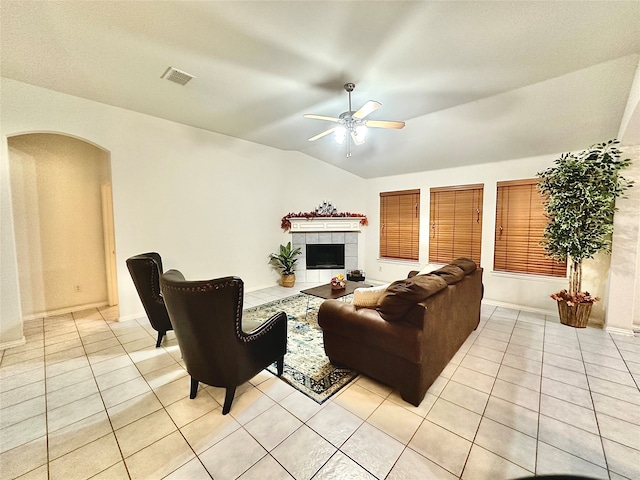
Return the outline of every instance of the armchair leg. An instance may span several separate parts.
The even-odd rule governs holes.
[[[235,393],[236,387],[228,387],[226,389],[224,405],[223,407],[222,414],[225,415],[229,413],[231,406]]]
[[[164,336],[166,332],[164,331],[158,331],[157,341],[156,344],[156,348],[160,347],[163,337]]]
[[[284,364],[284,356],[277,360],[277,376],[281,376],[283,374]]]
[[[196,397],[198,388],[199,382],[198,380],[192,377],[191,378],[190,395],[190,399],[194,399]]]

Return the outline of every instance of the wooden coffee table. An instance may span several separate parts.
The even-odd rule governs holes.
[[[356,288],[367,287],[372,286],[363,282],[347,281],[344,289],[337,290],[333,290],[330,283],[299,291],[301,293],[307,295],[307,306],[305,312],[305,319],[309,306],[309,301],[312,296],[325,299],[339,299],[353,293]]]
[[[367,287],[372,286],[364,283],[365,282],[346,281],[346,285],[344,289],[337,290],[333,290],[330,283],[312,288],[299,291],[309,296],[313,296],[325,299],[338,299],[353,293],[356,288]]]

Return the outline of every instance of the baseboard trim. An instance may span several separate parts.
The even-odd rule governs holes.
[[[616,327],[605,327],[605,330],[609,333],[611,333],[626,336],[634,336],[634,329],[627,329]]]
[[[507,308],[524,311],[532,313],[537,313],[547,315],[558,315],[557,309],[550,310],[531,307],[521,305],[498,301],[487,299],[483,299],[481,303],[488,305],[499,307]]]
[[[24,345],[26,342],[26,338],[23,336],[21,339],[13,341],[8,342],[0,343],[0,350],[4,350]]]
[[[86,304],[49,311],[40,312],[33,314],[27,315],[23,317],[23,321],[33,320],[34,319],[51,317],[89,309],[94,308],[98,308],[108,306],[108,301],[95,303]]]
[[[550,310],[531,307],[491,300],[484,299],[482,300],[483,304],[519,310],[534,313],[544,314],[545,315],[555,317],[555,322],[560,323],[557,309]],[[604,319],[591,316],[589,320],[588,324],[592,326],[596,326],[601,328],[605,326]]]
[[[123,316],[120,316],[117,321],[120,322],[132,320],[142,318],[146,318],[146,314],[144,311],[140,312],[139,312]]]

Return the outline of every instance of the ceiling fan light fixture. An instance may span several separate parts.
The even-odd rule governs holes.
[[[346,137],[346,128],[342,126],[340,126],[335,128],[334,132],[334,136],[335,140],[339,145],[343,144]]]

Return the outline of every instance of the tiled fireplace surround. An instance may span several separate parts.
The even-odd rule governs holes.
[[[358,268],[358,239],[359,233],[351,231],[313,232],[305,231],[307,232],[292,232],[292,246],[301,248],[301,255],[298,260],[297,267],[295,272],[297,281],[308,283],[321,282],[329,282],[331,278],[340,273],[346,274],[346,271]],[[345,244],[345,269],[314,269],[308,270],[306,260],[306,244]]]

